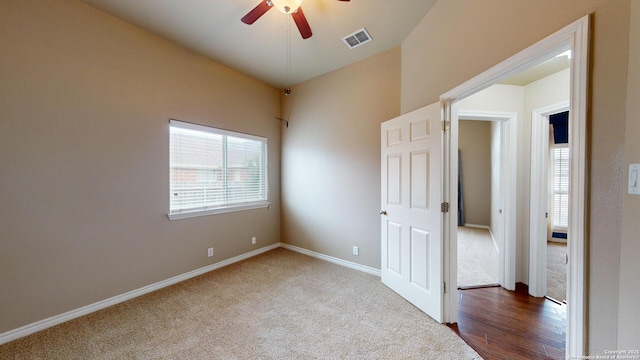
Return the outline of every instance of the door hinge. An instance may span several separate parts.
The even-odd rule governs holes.
[[[444,120],[443,122],[442,120],[442,131],[447,132],[445,131],[449,131],[450,127],[450,121],[448,121]]]
[[[449,204],[448,202],[444,202],[442,203],[441,204],[441,212],[445,213],[449,212]]]
[[[443,292],[446,293],[447,291],[447,289],[446,282],[443,282]]]

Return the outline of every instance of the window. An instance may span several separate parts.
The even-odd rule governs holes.
[[[189,217],[267,207],[267,140],[263,138],[174,120],[170,120],[170,208],[168,217],[172,220]]]
[[[566,229],[568,225],[569,188],[569,147],[555,147],[551,149],[552,171],[552,179],[553,183],[552,188],[553,205],[552,212],[552,227],[558,229]]]

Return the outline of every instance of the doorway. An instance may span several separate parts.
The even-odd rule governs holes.
[[[546,348],[551,353],[556,354],[552,358],[564,358],[565,342],[564,330],[566,326],[565,306],[540,297],[531,297],[524,280],[519,280],[513,293],[502,289],[484,289],[479,286],[471,287],[460,287],[458,303],[458,320],[456,329],[461,337],[482,354],[510,357],[523,352],[528,347],[538,349]],[[521,125],[518,131],[519,139],[528,134],[530,126],[521,124],[527,122],[527,107],[537,106],[538,102],[548,102],[554,95],[562,99],[569,98],[568,81],[569,77],[568,58],[553,58],[551,62],[564,62],[566,68],[558,70],[555,66],[548,71],[541,71],[546,65],[536,67],[537,77],[517,77],[489,87],[459,101],[458,106],[458,141],[460,152],[458,158],[460,171],[463,175],[462,188],[468,190],[467,182],[474,173],[464,163],[471,161],[481,162],[482,156],[468,156],[468,151],[482,154],[483,150],[473,145],[487,135],[487,125],[493,125],[497,130],[502,122],[468,121],[466,115],[474,111],[467,109],[488,108],[502,110],[514,110],[513,123]],[[497,203],[484,211],[496,222],[513,213],[529,216],[527,206],[521,204],[515,209],[501,203],[499,199],[508,195],[499,183],[521,176],[523,166],[512,165],[504,170],[504,179],[499,178],[491,189],[474,189],[488,194],[484,201],[489,204]],[[468,271],[468,264],[462,263],[466,228],[458,227],[457,247],[458,251],[458,279]],[[507,153],[523,152],[523,145],[510,149],[497,142],[484,142],[485,152],[492,146],[495,159]],[[469,203],[473,198],[465,195],[458,208],[472,208]],[[516,255],[516,268],[528,266],[521,255]],[[517,228],[522,232],[523,225],[522,217],[512,216]],[[515,241],[515,234],[504,239],[511,242],[513,250],[523,241]],[[485,131],[481,125],[473,127],[473,137],[466,133],[471,123],[485,124]],[[522,183],[517,183],[512,196],[517,197],[517,192],[524,193]],[[500,349],[500,353],[491,353],[491,347],[484,346],[486,342]],[[527,353],[534,359],[546,354],[534,352]],[[545,190],[534,194],[539,197],[546,198],[547,190],[545,186]],[[465,211],[463,215],[466,222],[475,218]],[[518,325],[504,318],[519,318]],[[533,339],[546,338],[547,342],[538,342]],[[551,150],[547,147],[547,158]],[[479,343],[475,342],[479,338],[483,340]],[[489,309],[495,309],[494,314]]]
[[[585,337],[583,312],[585,308],[585,216],[584,203],[586,196],[585,172],[586,154],[586,110],[588,37],[589,17],[586,16],[527,49],[441,96],[445,127],[451,129],[443,136],[444,152],[444,174],[443,201],[449,204],[450,212],[446,213],[443,221],[444,233],[444,276],[446,282],[454,283],[457,275],[457,222],[455,217],[458,207],[457,199],[454,195],[457,191],[457,173],[458,159],[457,155],[458,135],[458,103],[463,99],[498,82],[566,51],[571,49],[571,94],[570,99],[571,119],[570,130],[571,154],[569,167],[572,175],[570,181],[568,233],[571,238],[569,243],[568,294],[566,348],[566,356],[577,356],[584,353]],[[449,291],[444,294],[444,313],[446,322],[453,323],[457,322],[457,292]]]
[[[478,107],[474,106],[473,98],[471,102],[461,101],[457,106],[457,113],[459,118],[468,121],[486,124],[490,126],[490,178],[489,201],[488,232],[495,243],[497,255],[497,284],[509,290],[515,290],[516,282],[516,223],[517,219],[516,198],[516,183],[517,173],[516,165],[518,112],[505,111],[471,110]],[[488,91],[483,94],[490,97],[497,96],[503,96],[507,94]],[[480,103],[487,103],[487,99],[483,96],[474,98]],[[463,181],[473,180],[465,176]],[[471,228],[478,224],[471,223]],[[456,240],[458,235],[456,227]],[[463,223],[467,223],[467,217]],[[465,148],[458,143],[459,147]]]
[[[558,144],[554,144],[554,134],[550,132],[550,118],[556,114],[568,112],[570,108],[569,100],[532,110],[531,160],[530,215],[530,253],[529,292],[534,296],[549,296],[555,300],[561,302],[567,299],[567,278],[566,273],[568,241],[567,228],[569,216],[568,197],[569,176],[568,169],[568,160],[570,149],[570,143],[568,138],[560,140]],[[554,213],[554,198],[550,190],[554,170],[550,165],[554,163],[555,152],[565,159],[556,159],[566,163],[566,173],[567,181],[560,190],[567,195],[562,194],[563,202],[557,211],[564,214]],[[550,273],[554,268],[558,272],[565,272],[549,278]],[[554,237],[567,245],[563,246],[554,244]],[[562,223],[555,225],[563,229],[554,229],[554,222]],[[564,289],[564,294],[558,289],[561,285]],[[550,295],[549,291],[550,286],[554,289]],[[538,194],[550,194],[545,197]]]
[[[493,200],[492,183],[492,174],[494,167],[500,165],[493,163],[491,153],[493,140],[491,121],[482,121],[466,120],[460,119],[458,155],[459,159],[458,194],[459,204],[458,213],[458,289],[465,289],[477,287],[484,287],[498,284],[498,249],[491,230],[491,221]]]

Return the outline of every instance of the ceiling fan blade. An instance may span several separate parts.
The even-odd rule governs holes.
[[[312,36],[312,32],[310,27],[303,12],[301,7],[299,7],[296,11],[291,14],[298,28],[303,39],[306,39]]]
[[[268,4],[267,0],[264,0],[242,18],[241,21],[246,24],[250,25],[252,24],[268,11],[273,6]]]

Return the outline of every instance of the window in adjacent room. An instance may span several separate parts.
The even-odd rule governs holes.
[[[565,146],[559,147],[554,147],[551,149],[552,171],[552,179],[553,183],[552,188],[552,197],[553,201],[552,214],[552,227],[555,229],[566,229],[568,225],[569,189],[569,147]]]
[[[267,139],[259,137],[170,119],[170,203],[169,218],[173,220],[182,218],[266,207],[268,206],[267,165]]]

